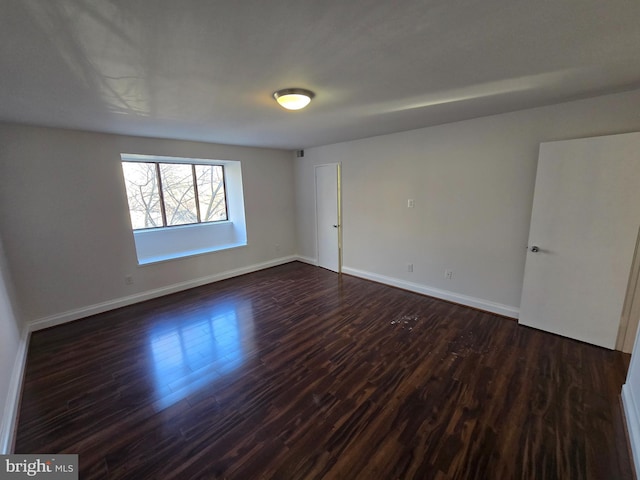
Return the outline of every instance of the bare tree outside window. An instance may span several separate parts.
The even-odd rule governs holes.
[[[168,226],[181,225],[194,223],[198,223],[198,219],[193,174],[192,165],[182,164],[159,164],[159,165],[166,216],[166,222]]]
[[[224,168],[219,165],[122,161],[122,164],[133,230],[228,220],[227,212],[224,179]]]
[[[195,165],[198,193],[200,204],[201,221],[204,222],[227,220],[226,197],[223,167],[214,165]]]
[[[157,178],[156,165],[152,163],[132,162],[122,162],[131,220],[133,230],[138,229],[158,227],[163,227],[162,212],[160,202],[159,186]]]

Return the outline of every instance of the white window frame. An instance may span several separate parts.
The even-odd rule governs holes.
[[[239,161],[133,154],[121,153],[121,161],[223,165],[224,170],[228,220],[224,221],[197,223],[192,224],[132,230],[139,265],[144,265],[246,246],[247,240],[241,165]]]

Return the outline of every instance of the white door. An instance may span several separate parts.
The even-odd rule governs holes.
[[[340,229],[339,188],[339,164],[315,166],[316,190],[317,245],[318,266],[337,272],[340,272]]]
[[[612,349],[615,345],[640,222],[640,133],[627,134],[540,144],[540,149],[519,319],[519,323]]]

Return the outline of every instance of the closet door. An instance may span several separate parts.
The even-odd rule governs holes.
[[[340,273],[341,268],[340,255],[340,215],[339,164],[315,166],[316,194],[317,251],[318,266]]]

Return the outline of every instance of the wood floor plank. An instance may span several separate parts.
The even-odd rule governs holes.
[[[619,399],[630,356],[524,327],[502,317],[296,262],[141,303],[38,332],[31,335],[16,442],[18,453],[79,453],[81,478],[138,479],[259,479],[495,479],[633,478]]]

